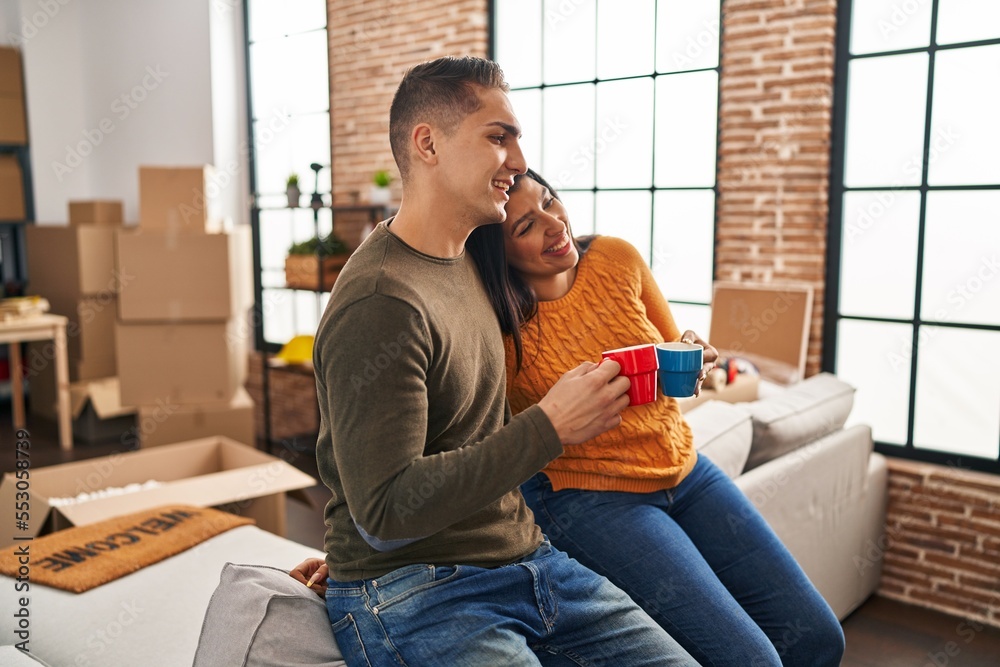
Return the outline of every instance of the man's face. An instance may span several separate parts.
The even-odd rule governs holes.
[[[481,104],[479,110],[467,116],[450,136],[444,136],[438,141],[442,183],[460,213],[476,225],[504,222],[505,206],[508,200],[507,190],[513,182],[514,176],[526,170],[525,160],[519,143],[520,127],[506,94],[500,90],[476,87]]]

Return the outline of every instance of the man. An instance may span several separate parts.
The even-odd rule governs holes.
[[[697,664],[618,588],[547,545],[516,487],[571,446],[619,424],[629,384],[616,363],[584,364],[563,376],[541,402],[512,419],[505,398],[504,348],[497,321],[471,257],[464,253],[464,242],[476,226],[503,222],[507,188],[526,167],[519,143],[520,131],[498,66],[478,58],[444,58],[412,68],[399,85],[390,112],[390,142],[403,181],[403,200],[397,216],[375,228],[342,271],[318,330],[314,355],[321,417],[317,454],[319,473],[333,495],[326,509],[326,561],[331,579],[325,598],[334,633],[349,665],[498,666],[551,664],[684,665]]]

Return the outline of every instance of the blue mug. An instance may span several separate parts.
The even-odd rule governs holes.
[[[703,348],[695,344],[678,342],[656,344],[656,351],[660,384],[664,396],[675,397],[688,397],[694,395],[698,377],[703,365]]]

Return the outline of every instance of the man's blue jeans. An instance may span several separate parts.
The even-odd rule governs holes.
[[[522,491],[538,522],[552,543],[588,567],[604,575],[626,592],[704,666],[755,667],[769,665],[820,667],[839,664],[845,646],[842,630],[835,615],[756,509],[728,477],[705,457],[700,457],[691,473],[675,488],[647,494],[569,490],[555,491],[542,473],[522,485]]]
[[[349,667],[379,667],[385,665],[416,667],[517,667],[531,665],[610,667],[684,665],[698,664],[619,589],[545,542],[538,550],[514,564],[490,569],[462,565],[447,567],[420,564],[408,566],[375,579],[350,582],[329,581],[326,596],[327,610],[339,646]]]

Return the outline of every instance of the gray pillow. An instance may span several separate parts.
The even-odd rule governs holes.
[[[829,373],[822,373],[805,380],[773,396],[737,406],[750,414],[753,421],[753,441],[744,472],[801,447],[806,444],[842,428],[853,406],[855,388]]]
[[[195,656],[193,667],[271,667],[275,665],[286,667],[346,667],[334,638],[324,602],[320,597],[280,569],[264,566],[227,563],[223,569],[219,584],[209,603],[203,623]]]
[[[700,455],[704,455],[719,467],[732,480],[741,474],[750,451],[753,432],[751,416],[733,404],[724,401],[710,400],[692,409],[683,416],[691,427],[695,446]]]

